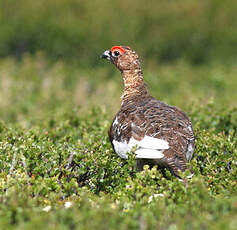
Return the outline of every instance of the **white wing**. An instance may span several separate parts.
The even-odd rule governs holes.
[[[164,150],[169,149],[169,145],[167,141],[147,136],[146,136],[140,141],[137,140],[132,137],[127,144],[127,142],[120,142],[113,140],[113,143],[116,153],[122,158],[128,159],[127,153],[131,151],[133,147],[137,146],[136,147],[137,149],[135,150],[136,158],[156,159],[159,159],[164,157],[163,152]]]

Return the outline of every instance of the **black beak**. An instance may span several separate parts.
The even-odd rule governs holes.
[[[107,50],[102,53],[101,58],[111,60],[111,51]]]

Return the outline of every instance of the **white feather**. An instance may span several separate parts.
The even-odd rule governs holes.
[[[113,143],[115,151],[121,158],[125,159],[129,158],[128,157],[126,153],[132,150],[129,149],[129,148],[127,143],[125,142],[119,142],[115,140],[113,140]]]
[[[131,151],[133,147],[137,147],[136,151],[135,149],[136,158],[158,159],[162,158],[164,156],[163,154],[163,150],[168,149],[169,145],[167,141],[147,136],[146,136],[140,141],[137,140],[132,137],[127,144],[127,142],[119,142],[113,139],[113,143],[115,151],[120,157],[126,159],[128,158],[127,153]]]
[[[113,123],[113,126],[115,126],[119,123],[118,122],[117,116]]]
[[[168,142],[162,139],[154,138],[149,136],[145,136],[142,140],[137,143],[138,146],[144,148],[162,150],[169,149],[169,145]]]
[[[162,151],[152,149],[148,149],[142,148],[141,149],[137,149],[135,152],[136,156],[136,158],[140,158],[153,159],[160,159],[164,157],[164,153],[163,155]]]
[[[186,158],[189,162],[191,160],[194,150],[193,145],[190,143],[188,146],[188,148],[186,154]]]

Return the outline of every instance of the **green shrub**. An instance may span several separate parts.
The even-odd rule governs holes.
[[[111,229],[232,229],[236,228],[237,201],[236,170],[237,145],[236,76],[236,66],[213,65],[193,67],[182,61],[170,65],[152,66],[144,69],[144,76],[152,95],[164,101],[178,106],[187,112],[193,123],[197,141],[194,157],[190,164],[195,174],[187,186],[165,170],[165,178],[159,169],[145,167],[143,172],[136,172],[134,168],[135,163],[132,154],[128,161],[120,159],[113,151],[108,139],[107,134],[113,115],[119,108],[122,86],[120,73],[109,66],[91,69],[83,69],[61,62],[51,63],[40,53],[33,57],[26,55],[18,62],[11,59],[0,60],[0,190],[0,229]]]
[[[53,127],[49,119],[29,129],[1,124],[0,144],[1,162],[1,182],[0,192],[1,198],[0,211],[1,226],[7,228],[27,229],[38,224],[39,228],[47,228],[51,229],[51,225],[64,229],[80,228],[91,229],[96,227],[108,229],[116,229],[120,226],[125,229],[136,229],[144,225],[144,228],[180,228],[190,229],[203,227],[210,229],[215,229],[223,226],[227,229],[234,229],[236,222],[235,216],[237,211],[236,204],[236,172],[237,139],[233,129],[228,135],[218,131],[218,123],[209,130],[201,129],[199,125],[195,123],[195,131],[197,135],[197,144],[194,158],[191,162],[195,175],[186,186],[176,178],[172,177],[168,171],[166,179],[157,168],[147,169],[138,173],[134,170],[135,161],[132,157],[127,162],[117,157],[113,152],[107,137],[108,121],[105,114],[99,109],[95,109],[85,115],[80,115],[74,111],[54,117],[55,121]],[[64,205],[66,201],[72,202],[72,207],[67,209]],[[200,116],[204,111],[196,111],[192,118]],[[46,216],[42,209],[46,207],[51,207]],[[231,123],[236,130],[237,124]]]

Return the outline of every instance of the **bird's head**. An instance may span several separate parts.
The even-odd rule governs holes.
[[[139,58],[135,51],[133,51],[130,47],[126,46],[114,46],[109,50],[107,50],[102,53],[101,57],[109,60],[122,72],[125,70],[131,70],[140,69],[140,63]]]

